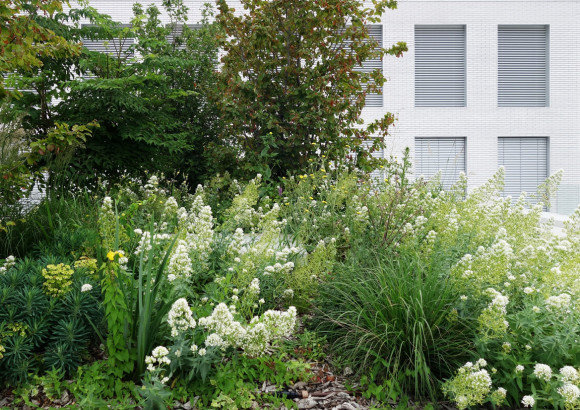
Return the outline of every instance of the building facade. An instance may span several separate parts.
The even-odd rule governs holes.
[[[397,10],[385,12],[380,25],[375,26],[372,31],[386,47],[399,41],[406,41],[409,51],[401,58],[386,57],[381,63],[388,81],[383,88],[383,95],[369,99],[363,114],[366,121],[376,118],[388,111],[394,113],[398,119],[387,140],[387,149],[380,155],[400,157],[405,147],[410,147],[416,175],[432,176],[441,169],[444,186],[450,185],[462,170],[468,175],[468,189],[484,183],[503,165],[506,170],[505,195],[518,196],[521,191],[535,192],[538,184],[560,169],[564,170],[563,179],[550,211],[569,215],[580,203],[580,24],[580,0],[399,0]],[[132,1],[92,0],[91,5],[121,22],[130,22]],[[190,11],[189,22],[199,22],[204,1],[184,0]],[[243,11],[239,1],[231,2],[238,14]],[[162,2],[148,0],[143,5]]]

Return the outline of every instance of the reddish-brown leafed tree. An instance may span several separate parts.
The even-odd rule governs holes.
[[[390,112],[370,124],[363,124],[361,117],[366,94],[381,92],[385,78],[380,68],[370,72],[356,71],[363,61],[388,55],[400,57],[407,48],[405,43],[400,42],[389,48],[381,48],[369,34],[367,24],[379,24],[381,15],[388,9],[396,9],[396,2],[375,0],[370,8],[367,2],[352,0],[241,0],[245,10],[239,17],[225,0],[216,0],[218,7],[217,19],[224,29],[222,44],[224,54],[221,60],[218,95],[225,126],[224,139],[231,138],[232,145],[238,146],[245,161],[258,163],[267,159],[269,165],[266,171],[277,177],[303,169],[308,160],[322,153],[330,160],[356,159],[352,163],[364,169],[372,169],[376,164],[368,152],[383,147],[387,129],[394,119]]]

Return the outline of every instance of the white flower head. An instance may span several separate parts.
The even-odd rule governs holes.
[[[529,395],[527,395],[522,398],[521,402],[524,406],[525,407],[533,407],[535,403],[535,401],[533,397]]]
[[[552,371],[550,367],[550,366],[543,364],[539,363],[537,364],[536,364],[534,368],[534,372],[533,372],[536,377],[541,380],[548,381],[552,378]]]
[[[561,387],[556,390],[564,399],[565,403],[571,405],[578,404],[576,403],[580,395],[580,389],[575,385],[570,383],[566,383]]]
[[[562,381],[565,383],[574,383],[580,380],[580,378],[578,372],[574,367],[570,366],[565,366],[559,370],[559,372],[561,376]]]
[[[81,288],[81,292],[89,292],[93,289],[92,285],[87,283],[88,284],[83,284]]]
[[[193,318],[191,310],[185,298],[180,298],[173,304],[171,309],[168,314],[168,323],[171,328],[171,333],[172,337],[177,336],[181,332],[185,331],[191,328],[196,328],[196,322]]]

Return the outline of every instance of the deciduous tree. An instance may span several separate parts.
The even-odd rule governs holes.
[[[388,9],[396,9],[396,1],[374,0],[369,8],[367,2],[352,0],[240,0],[246,11],[238,16],[225,0],[217,0],[219,12],[216,19],[224,28],[222,67],[219,76],[219,99],[225,127],[223,136],[241,149],[240,155],[251,170],[261,170],[276,177],[304,169],[308,160],[319,154],[336,161],[350,156],[356,165],[368,170],[376,165],[369,153],[384,146],[383,138],[394,118],[389,112],[376,121],[364,125],[361,116],[367,94],[380,92],[385,78],[380,68],[366,73],[357,70],[363,61],[388,55],[400,57],[407,48],[402,41],[389,48],[381,48],[369,34],[367,25],[380,23],[381,15]],[[261,164],[266,158],[269,164],[266,168]]]

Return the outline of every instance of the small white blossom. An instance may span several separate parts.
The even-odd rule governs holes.
[[[529,395],[527,395],[522,398],[521,402],[524,406],[525,407],[533,407],[535,403],[535,401],[533,397]]]
[[[90,292],[93,288],[91,284],[83,284],[81,288],[81,292]]]

